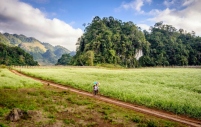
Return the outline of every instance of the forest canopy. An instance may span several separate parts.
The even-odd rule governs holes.
[[[32,56],[20,48],[15,46],[16,47],[11,47],[6,45],[2,43],[0,43],[0,64],[7,65],[7,66],[14,65],[28,65],[33,66],[38,65],[38,62],[34,61]]]
[[[150,44],[146,40],[144,35],[140,28],[136,26],[133,22],[123,22],[120,20],[115,19],[112,17],[105,17],[101,19],[101,18],[97,16],[91,21],[93,22],[89,24],[85,27],[85,31],[83,35],[78,39],[77,46],[78,46],[76,55],[74,56],[72,60],[72,64],[77,65],[87,65],[92,66],[98,64],[106,63],[110,64],[119,65],[127,67],[133,67],[138,66],[138,62],[136,58],[136,53],[142,50],[146,52],[148,49]]]
[[[196,36],[194,30],[190,33],[186,32],[183,28],[178,30],[174,27],[170,25],[163,24],[163,22],[157,22],[154,26],[150,27],[150,31],[142,31],[140,27],[136,26],[133,22],[123,22],[119,20],[112,17],[105,17],[101,18],[97,16],[88,25],[84,24],[85,28],[84,33],[77,41],[77,53],[72,59],[70,63],[74,65],[87,65],[92,66],[97,64],[101,64],[105,63],[117,65],[117,64],[126,67],[153,66],[172,66],[195,65],[201,65],[201,38],[198,36]],[[142,50],[142,55],[138,56]]]
[[[143,57],[142,56],[140,60],[142,66],[170,66],[174,65],[178,66],[189,65],[201,65],[201,37],[195,35],[195,33],[193,30],[191,33],[187,32],[183,29],[178,30],[174,27],[170,25],[163,24],[163,22],[158,22],[152,27],[150,28],[151,32],[144,31],[144,36],[145,34],[146,39],[150,44],[149,51],[145,53]]]

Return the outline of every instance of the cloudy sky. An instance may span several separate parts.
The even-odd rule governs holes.
[[[135,24],[143,29],[147,29],[147,30],[157,22],[163,21],[164,24],[172,25],[178,29],[182,28],[188,32],[195,31],[197,36],[201,36],[201,0],[0,0],[0,32],[3,33],[7,32],[14,34],[22,34],[29,37],[33,37],[43,42],[47,42],[53,45],[59,45],[63,46],[72,51],[75,51],[75,44],[77,40],[83,33],[84,29],[83,24],[86,23],[90,23],[94,16],[104,17],[112,16],[125,22],[131,21]]]

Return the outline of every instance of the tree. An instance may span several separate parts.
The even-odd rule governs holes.
[[[57,61],[56,65],[70,65],[70,63],[72,56],[71,58],[70,54],[63,54],[59,60],[58,58],[58,63]]]
[[[12,47],[5,45],[4,44],[0,42],[0,64],[9,65],[7,66],[14,65],[28,65],[33,66],[38,65],[38,62],[37,62],[33,60],[33,56],[32,56],[29,54],[25,52],[25,51],[18,47]]]

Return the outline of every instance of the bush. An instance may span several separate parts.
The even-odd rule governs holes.
[[[0,68],[7,68],[7,66],[2,64],[1,63]]]

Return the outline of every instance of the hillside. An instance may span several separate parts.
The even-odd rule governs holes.
[[[121,20],[115,19],[112,17],[105,17],[101,18],[97,16],[85,27],[84,34],[78,39],[77,46],[78,46],[76,55],[72,59],[72,64],[77,65],[91,66],[101,64],[108,64],[119,65],[130,68],[145,66],[188,66],[201,65],[201,37],[197,36],[194,31],[190,32],[187,32],[182,28],[178,30],[171,25],[163,24],[163,22],[159,22],[154,25],[150,27],[150,31],[142,31],[140,27],[136,26],[133,22],[122,22]]]
[[[7,45],[20,47],[20,48],[24,50],[28,53],[32,55],[35,61],[36,60],[39,64],[40,65],[52,65],[56,64],[59,58],[64,54],[70,53],[71,52],[67,49],[61,46],[52,46],[51,44],[47,43],[40,42],[40,41],[32,37],[27,37],[23,35],[21,35],[5,33],[4,34],[0,33],[0,42]]]
[[[186,66],[191,65],[189,66],[196,65],[201,65],[201,56],[200,58],[201,50],[201,37],[197,36],[196,35],[194,31],[190,32],[186,32],[185,30],[181,28],[178,30],[174,27],[171,25],[163,24],[163,22],[159,22],[154,25],[154,26],[150,28],[151,32],[145,31],[144,30],[144,34],[146,38],[146,39],[150,44],[148,51],[144,51],[144,55],[140,60],[142,66]]]
[[[38,65],[38,62],[34,61],[32,56],[20,48],[15,46],[16,47],[11,47],[2,43],[0,43],[0,65],[2,64],[10,66],[11,65],[21,65],[23,66],[28,65],[33,66]]]
[[[138,63],[137,59],[142,56],[140,56],[136,54],[140,54],[141,50],[147,50],[148,46],[149,46],[149,42],[147,42],[143,33],[133,22],[122,22],[121,20],[115,19],[112,17],[105,17],[101,19],[100,17],[96,16],[92,21],[92,23],[89,23],[85,28],[85,33],[78,40],[78,49],[76,54],[73,58],[73,63],[76,65],[87,65],[91,66],[104,63],[124,66],[127,67],[134,67],[138,65]]]

